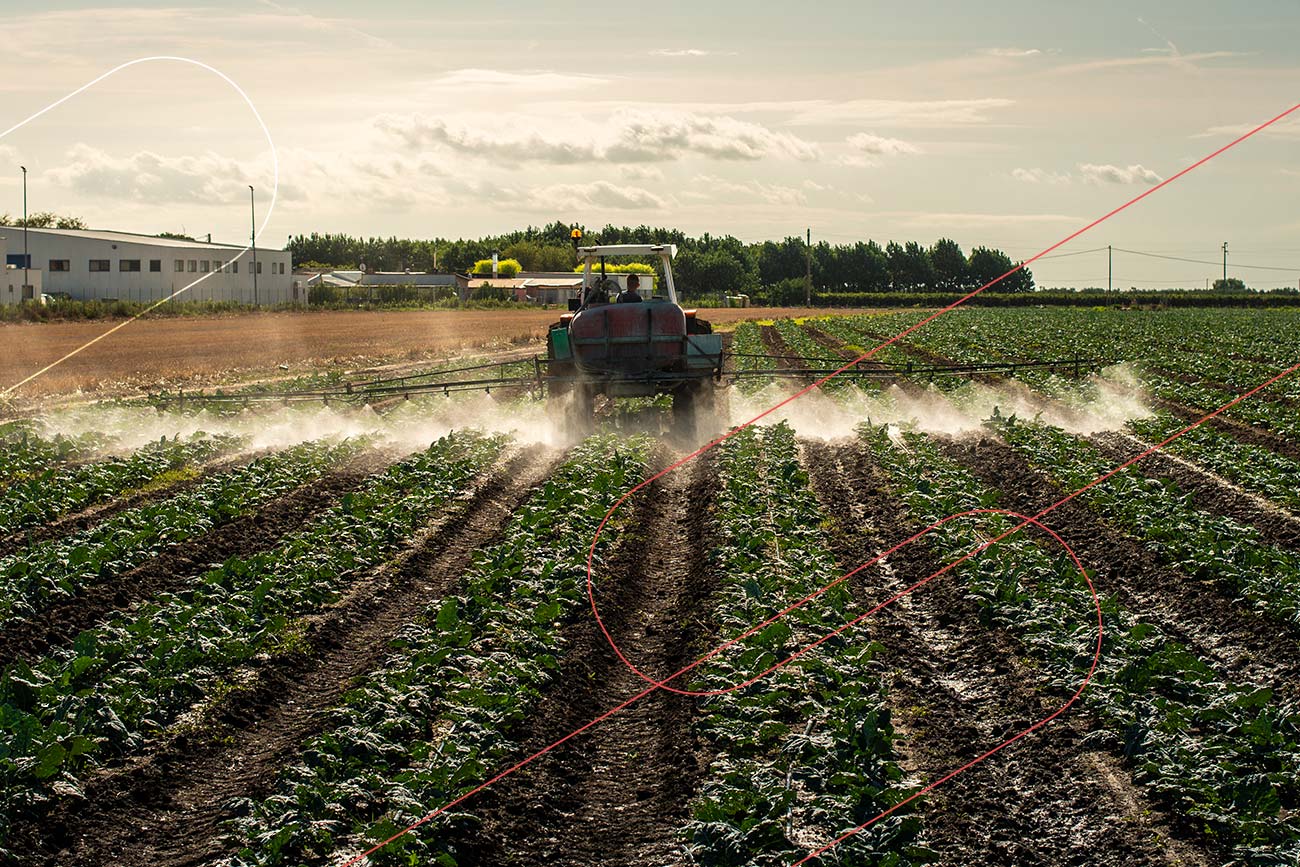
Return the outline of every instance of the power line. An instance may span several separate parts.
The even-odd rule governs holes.
[[[1147,257],[1214,266],[1222,266],[1220,261],[1207,260],[1170,256],[1115,247],[1116,251]],[[1257,270],[1268,270],[1300,273],[1300,268],[1252,265],[1241,264],[1233,262],[1233,268],[1241,268]]]

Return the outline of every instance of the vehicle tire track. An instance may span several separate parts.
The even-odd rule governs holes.
[[[322,729],[327,714],[353,680],[376,667],[390,651],[388,641],[433,602],[454,589],[477,550],[500,536],[508,518],[553,471],[561,458],[537,445],[509,457],[414,541],[410,550],[355,584],[341,601],[308,620],[303,653],[260,660],[229,700],[205,713],[205,725],[196,736],[179,735],[151,755],[88,783],[85,805],[66,804],[42,823],[41,836],[46,843],[44,862],[51,867],[95,867],[109,863],[124,867],[194,867],[226,854],[221,847],[221,823],[230,817],[222,806],[233,798],[265,796],[279,769],[293,759],[304,740]]]
[[[926,798],[920,807],[926,843],[939,852],[941,864],[1056,865],[1087,867],[1117,865],[1209,866],[1208,860],[1192,847],[1172,839],[1163,820],[1110,755],[1083,746],[1089,721],[1076,711],[950,781]],[[942,578],[877,614],[864,630],[886,647],[878,659],[892,677],[888,693],[894,713],[899,761],[910,773],[928,781],[962,764],[1053,711],[1063,698],[1040,694],[1031,687],[1035,677],[1019,663],[1024,650],[1001,628],[979,628],[979,610],[957,581]],[[841,568],[853,568],[922,528],[907,519],[886,478],[859,443],[832,444],[804,442],[812,486],[834,522],[831,537]],[[853,591],[871,604],[937,570],[941,565],[920,540],[853,578]]]
[[[458,864],[500,867],[543,864],[642,867],[684,862],[680,833],[687,819],[688,803],[708,762],[691,729],[697,699],[660,691],[647,696],[591,731],[487,790],[476,812],[483,824]],[[708,525],[717,475],[711,452],[649,486],[630,504],[632,515],[598,593],[605,624],[643,671],[663,675],[679,669],[697,657],[715,630],[703,609],[717,582],[703,556],[710,546]],[[560,676],[546,691],[529,730],[521,736],[520,756],[532,754],[645,688],[646,684],[620,662],[587,612],[565,630],[566,652],[560,660]]]
[[[79,594],[40,611],[35,617],[0,628],[0,668],[20,658],[28,660],[69,641],[110,614],[162,593],[183,586],[210,564],[271,547],[396,458],[392,452],[370,451],[316,480],[306,484],[248,514],[230,520],[201,535],[168,548],[126,572],[86,586]]]

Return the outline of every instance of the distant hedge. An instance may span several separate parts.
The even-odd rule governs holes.
[[[1118,306],[1153,307],[1233,307],[1266,308],[1300,307],[1300,294],[1274,293],[1229,293],[1165,291],[1125,292],[1109,294],[1065,292],[1051,292],[997,293],[989,290],[965,302],[968,306],[998,307],[1067,306],[1081,307]],[[902,307],[945,307],[964,297],[962,293],[813,293],[812,300],[814,306],[883,308]]]

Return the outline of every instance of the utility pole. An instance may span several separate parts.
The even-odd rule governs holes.
[[[808,227],[806,238],[806,274],[805,297],[805,307],[811,307],[812,280],[811,269],[811,229]]]
[[[1226,287],[1226,261],[1228,249],[1228,243],[1225,241],[1222,246],[1223,254],[1223,280]]]
[[[1108,296],[1112,291],[1112,275],[1113,271],[1112,266],[1112,247],[1108,244],[1107,248],[1108,254]]]
[[[252,262],[254,299],[254,307],[258,306],[258,281],[256,247],[256,226],[254,196],[254,186],[249,184],[250,197],[251,239]]]
[[[28,244],[28,220],[27,197],[27,170],[24,166],[20,166],[23,179],[23,231],[24,253],[24,274],[23,285],[20,295],[20,302],[25,301],[29,290],[30,282],[29,274],[30,260]]]

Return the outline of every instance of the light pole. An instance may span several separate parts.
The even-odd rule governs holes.
[[[254,298],[254,307],[258,306],[258,282],[256,248],[256,228],[254,194],[254,189],[253,185],[248,185],[250,192],[251,243]]]
[[[24,252],[24,274],[23,285],[20,295],[20,302],[26,299],[30,282],[28,270],[30,266],[30,258],[28,248],[28,221],[27,198],[27,170],[24,166],[20,166],[23,179],[23,230]]]

